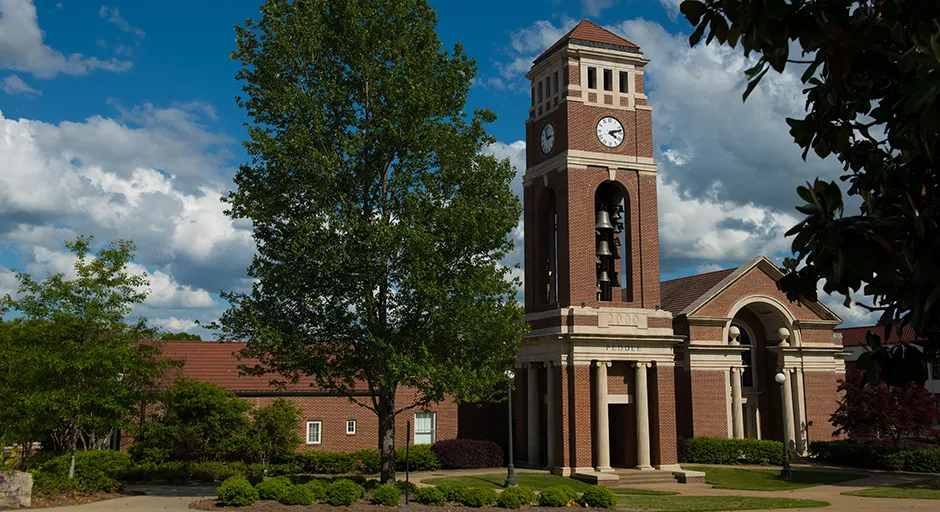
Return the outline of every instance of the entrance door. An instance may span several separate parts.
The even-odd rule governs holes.
[[[610,439],[610,459],[612,467],[622,467],[633,468],[637,465],[636,450],[636,429],[635,406],[631,404],[610,404],[609,409]]]

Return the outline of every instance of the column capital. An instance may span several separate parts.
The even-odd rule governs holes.
[[[597,361],[595,365],[599,368],[603,366],[608,368],[612,366],[612,362],[610,361]]]
[[[545,361],[543,364],[545,368],[552,368],[553,364],[553,361],[549,360],[550,361]]]
[[[632,366],[636,368],[642,367],[645,368],[650,368],[652,363],[648,362],[634,362],[633,361]]]

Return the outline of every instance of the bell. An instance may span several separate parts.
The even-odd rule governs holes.
[[[618,273],[617,272],[613,272],[612,288],[613,287],[620,287],[621,285]]]
[[[598,241],[596,254],[599,257],[608,257],[613,255],[609,249],[607,240],[603,239]]]
[[[614,244],[616,247],[620,247],[621,245],[621,240],[619,237],[615,237],[617,238],[614,238]]]
[[[618,225],[622,223],[623,218],[621,213],[619,210],[614,212],[614,213],[611,217],[611,221],[614,225]]]
[[[605,270],[599,273],[598,281],[602,283],[606,283],[610,281],[608,276],[608,272]]]
[[[596,219],[595,230],[613,230],[614,226],[611,224],[609,215],[607,211],[603,209],[599,209],[596,214]]]

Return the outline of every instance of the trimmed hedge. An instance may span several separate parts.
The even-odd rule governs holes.
[[[567,507],[573,498],[569,494],[570,487],[567,489],[562,488],[568,486],[554,486],[543,488],[540,492],[538,498],[538,505],[542,507]]]
[[[810,454],[816,458],[838,465],[850,466],[869,469],[892,470],[933,473],[940,472],[940,449],[928,448],[902,448],[898,451],[889,445],[865,444],[848,441],[815,441],[810,443],[809,448]]]
[[[327,485],[322,481],[317,479],[313,479],[303,485],[310,489],[314,496],[314,500],[318,502],[325,500],[326,493],[326,489]]]
[[[34,492],[43,495],[50,495],[78,493],[112,492],[121,489],[121,482],[114,478],[131,465],[129,454],[108,450],[76,451],[75,474],[73,479],[67,479],[70,458],[69,454],[52,457],[41,464],[31,472],[34,478]]]
[[[706,464],[760,464],[781,465],[783,461],[783,443],[769,440],[714,438],[709,437],[695,437],[685,441],[686,462]]]
[[[485,506],[490,505],[496,502],[498,498],[497,494],[493,489],[485,488],[470,488],[462,491],[459,496],[461,504],[468,507],[481,508]]]
[[[351,452],[331,452],[317,451],[297,452],[283,456],[280,461],[282,466],[296,468],[295,473],[321,474],[378,473],[381,469],[381,458],[378,449]],[[410,465],[410,471],[425,471],[441,469],[440,463],[429,445],[416,445],[410,447],[409,453]],[[396,450],[396,470],[405,471],[406,447],[401,447]]]
[[[408,455],[410,471],[431,471],[441,469],[441,464],[438,458],[432,450],[430,445],[415,445],[410,447]],[[396,468],[399,472],[405,470],[406,451],[404,446],[396,450]]]
[[[223,481],[233,476],[240,476],[260,481],[265,476],[282,476],[301,473],[300,467],[292,464],[272,464],[266,465],[237,462],[230,463],[220,462],[167,462],[158,464],[152,463],[139,463],[119,473],[118,478],[126,482],[156,482],[160,481],[178,483],[203,482],[209,483]]]
[[[598,508],[614,508],[617,502],[617,498],[611,490],[606,487],[600,486],[592,486],[584,491],[581,497],[582,503],[586,506]]]
[[[447,501],[447,496],[442,490],[437,487],[424,487],[416,489],[415,493],[415,501],[422,504],[434,506],[443,506]]]
[[[259,499],[258,492],[247,479],[240,477],[231,477],[223,482],[217,490],[217,495],[219,499],[224,505],[231,506],[245,506],[253,504]]]
[[[334,482],[327,487],[325,493],[325,499],[327,503],[336,506],[346,506],[355,502],[359,499],[364,496],[364,491],[363,487],[348,479],[341,479]]]
[[[445,469],[472,469],[498,467],[503,467],[505,459],[503,449],[495,442],[470,439],[454,439],[440,441],[431,446],[431,450],[440,462],[441,467]]]
[[[289,478],[281,476],[262,481],[255,485],[255,489],[258,491],[259,499],[266,500],[280,501],[285,497],[287,492],[294,486]]]
[[[503,508],[514,509],[529,505],[537,499],[532,489],[524,486],[513,486],[502,491],[497,498],[497,505]]]
[[[288,505],[300,505],[307,506],[311,505],[316,501],[316,497],[310,487],[303,485],[293,485],[288,487],[282,497],[278,501],[283,504]]]
[[[372,502],[378,505],[391,506],[398,506],[401,502],[402,492],[396,485],[390,484],[383,484],[376,487],[372,492]]]
[[[436,486],[444,495],[447,502],[460,502],[460,495],[469,488],[468,486],[459,484],[441,484]]]

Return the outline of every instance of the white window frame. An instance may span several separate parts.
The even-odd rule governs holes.
[[[749,346],[751,363],[750,366],[751,370],[752,386],[742,386],[744,390],[755,390],[760,387],[757,372],[757,339],[754,332],[748,324],[739,320],[735,320],[732,324],[732,326],[736,326],[746,332],[750,342]]]
[[[418,423],[417,418],[420,413],[422,415],[427,414],[431,415],[431,431],[421,431],[420,434],[426,434],[430,433],[430,443],[426,444],[433,444],[436,442],[436,411],[414,412],[414,422],[415,428],[413,434],[413,444],[418,445],[418,438],[419,432],[417,428]],[[427,443],[420,443],[425,444]]]
[[[349,435],[355,435],[357,430],[357,421],[354,419],[350,419],[346,420],[346,434]]]
[[[318,445],[322,444],[322,420],[311,420],[306,422],[306,445]],[[317,437],[315,440],[311,440],[311,426],[315,424],[317,425]]]

